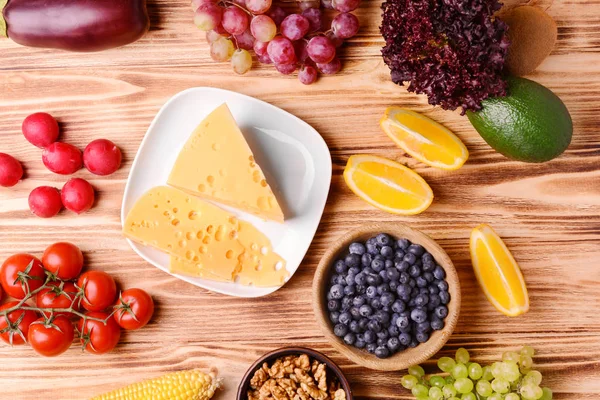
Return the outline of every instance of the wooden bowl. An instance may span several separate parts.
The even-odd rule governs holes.
[[[448,255],[433,239],[421,232],[400,223],[375,223],[361,227],[342,236],[325,254],[318,265],[313,282],[313,306],[317,321],[326,337],[335,349],[357,364],[370,369],[385,371],[393,371],[405,369],[412,365],[421,363],[429,359],[443,347],[456,327],[460,309],[461,299],[460,285],[457,273]],[[398,239],[405,238],[416,244],[422,245],[426,250],[432,254],[438,264],[444,268],[451,298],[448,304],[448,315],[445,320],[445,327],[439,331],[433,331],[428,342],[420,344],[416,347],[401,351],[386,359],[381,359],[363,350],[347,345],[333,333],[333,324],[330,322],[326,296],[335,260],[348,254],[348,246],[355,241],[365,241],[379,233],[386,233]]]
[[[326,364],[330,372],[334,373],[340,383],[341,387],[346,393],[347,400],[353,400],[353,395],[349,383],[338,366],[330,359],[321,353],[311,349],[300,347],[284,347],[268,353],[259,358],[248,370],[242,379],[238,389],[237,400],[247,400],[247,392],[250,387],[250,382],[255,372],[261,367],[264,362],[270,363],[281,357],[289,355],[296,355],[307,354],[311,359],[315,359],[322,363]]]

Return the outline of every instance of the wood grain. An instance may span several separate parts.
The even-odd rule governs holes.
[[[234,400],[238,382],[252,362],[264,353],[286,344],[312,347],[333,358],[347,374],[357,399],[411,399],[410,394],[399,386],[400,372],[372,372],[352,364],[327,344],[316,323],[311,306],[311,281],[318,261],[328,247],[345,232],[368,222],[401,221],[419,229],[436,239],[452,258],[461,280],[463,299],[458,328],[438,356],[449,355],[462,345],[468,348],[479,362],[496,361],[502,352],[529,343],[540,351],[535,360],[559,400],[590,400],[600,398],[600,138],[598,133],[600,101],[600,4],[597,0],[541,1],[559,25],[558,46],[531,78],[553,89],[564,101],[572,114],[575,128],[573,142],[563,157],[549,163],[534,166],[507,160],[488,147],[463,116],[428,106],[426,100],[392,84],[379,54],[382,41],[378,33],[380,1],[364,1],[358,13],[363,26],[360,35],[350,41],[343,52],[344,71],[338,76],[322,79],[315,86],[303,87],[294,78],[281,76],[268,67],[257,68],[244,78],[233,75],[229,66],[211,62],[202,33],[191,24],[192,14],[185,0],[151,0],[152,30],[143,40],[125,48],[85,55],[22,47],[0,39],[0,151],[9,152],[25,164],[27,179],[11,190],[0,190],[0,260],[17,251],[40,254],[47,245],[58,240],[69,240],[83,247],[89,268],[107,271],[116,277],[121,287],[142,287],[157,299],[156,317],[143,331],[126,333],[115,353],[99,357],[83,354],[74,348],[55,360],[38,357],[29,349],[0,346],[0,399],[83,399],[147,377],[185,368],[217,366],[222,372],[226,388],[216,400]],[[299,271],[283,289],[267,297],[254,300],[235,299],[211,293],[181,282],[149,265],[134,254],[120,234],[119,210],[125,182],[139,143],[158,109],[175,93],[194,86],[212,86],[239,91],[281,107],[310,123],[322,134],[332,151],[334,174],[330,197],[318,233]],[[80,147],[99,136],[115,141],[124,150],[125,164],[115,175],[101,179],[81,170],[75,175],[90,179],[100,195],[95,209],[78,217],[65,213],[46,221],[31,216],[26,199],[32,188],[44,184],[61,186],[66,179],[48,172],[41,163],[41,152],[26,142],[19,131],[24,116],[39,110],[53,113],[62,123],[65,140]],[[349,192],[340,175],[349,155],[370,152],[395,159],[415,169],[432,185],[436,198],[431,208],[420,216],[402,218],[377,211]],[[531,312],[518,318],[506,318],[493,309],[478,287],[468,257],[468,239],[471,228],[482,222],[491,224],[510,246],[526,277],[531,298]],[[459,171],[450,173],[432,169],[404,155],[379,129],[377,122],[386,106],[394,104],[420,111],[451,128],[468,146],[472,159]]]

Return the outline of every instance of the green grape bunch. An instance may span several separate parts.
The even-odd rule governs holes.
[[[534,348],[525,345],[519,352],[505,352],[502,356],[502,361],[485,366],[470,361],[470,354],[466,349],[460,348],[456,351],[455,358],[443,357],[438,360],[437,364],[444,376],[438,375],[425,376],[425,371],[420,365],[413,366],[408,369],[408,375],[401,377],[401,385],[412,392],[417,400],[543,400],[551,400],[553,396],[552,392],[549,388],[540,386],[543,378],[541,373],[533,368]]]

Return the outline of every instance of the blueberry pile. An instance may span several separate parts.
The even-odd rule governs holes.
[[[335,271],[331,278],[327,295],[327,304],[330,319],[334,326],[334,333],[346,343],[360,349],[364,349],[380,358],[386,358],[409,347],[414,347],[428,340],[432,331],[444,329],[444,320],[448,314],[447,304],[450,300],[449,288],[444,270],[424,247],[404,239],[395,240],[388,234],[382,233],[369,239],[365,243],[355,242],[349,245],[349,254],[335,262],[334,267]]]

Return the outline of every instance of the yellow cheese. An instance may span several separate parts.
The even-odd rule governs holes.
[[[227,105],[223,104],[212,112],[194,131],[179,155],[168,179],[168,184],[181,189],[191,194],[226,204],[251,213],[263,218],[283,222],[284,216],[275,196],[243,135],[236,123]]]
[[[289,274],[285,268],[285,261],[274,252],[268,238],[248,222],[238,220],[235,216],[211,204],[171,187],[162,186],[151,189],[138,200],[127,216],[124,226],[124,234],[134,241],[154,247],[171,255],[171,272],[220,281],[235,281],[245,285],[266,286],[277,286],[284,283]]]

